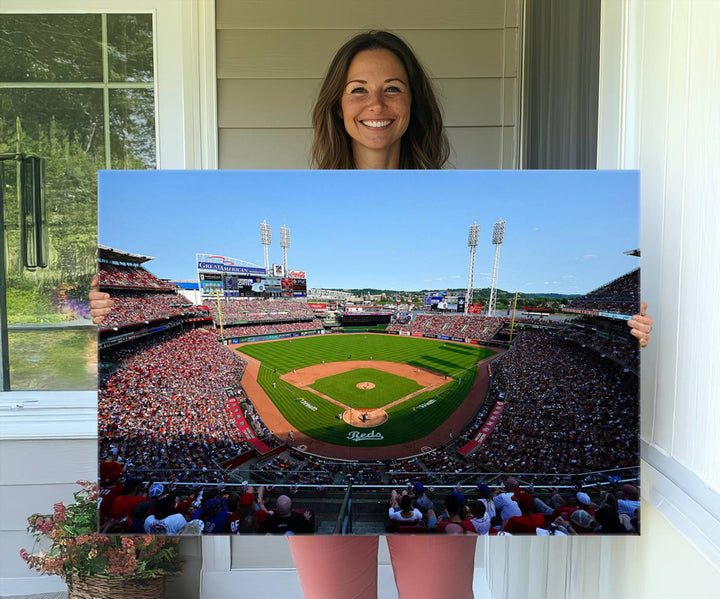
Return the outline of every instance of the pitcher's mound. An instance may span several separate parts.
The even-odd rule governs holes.
[[[363,427],[368,428],[383,425],[388,419],[388,414],[382,409],[374,409],[366,410],[350,409],[345,411],[342,415],[344,421],[354,427]]]
[[[357,388],[365,390],[369,390],[375,388],[375,384],[371,382],[361,382],[356,384]]]

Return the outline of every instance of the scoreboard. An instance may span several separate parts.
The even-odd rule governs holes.
[[[307,283],[305,271],[289,271],[285,277],[283,271],[275,269],[281,276],[274,276],[267,273],[263,267],[240,260],[217,255],[197,254],[197,267],[199,286],[203,297],[217,296],[219,294],[223,297],[307,297]]]

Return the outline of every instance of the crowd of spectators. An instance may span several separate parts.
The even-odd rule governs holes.
[[[262,473],[262,481],[269,484],[341,484],[352,483],[358,485],[386,484],[396,486],[405,486],[420,481],[430,484],[454,484],[459,481],[457,474],[468,472],[473,466],[439,449],[413,458],[397,459],[387,461],[354,463],[310,456],[293,448],[288,448],[287,454],[282,454],[266,461],[261,461],[252,467],[253,471]]]
[[[575,473],[638,465],[639,388],[637,375],[611,360],[602,358],[596,351],[543,330],[527,330],[521,332],[513,348],[493,362],[493,377],[489,397],[490,406],[499,400],[505,401],[503,412],[493,431],[471,457],[474,464],[492,471],[551,473]],[[470,430],[462,435],[461,440],[472,437],[484,420],[478,417]]]
[[[401,485],[408,484],[414,480],[426,481],[426,469],[419,458],[410,458],[408,459],[394,459],[389,461],[387,468],[389,478],[388,482],[393,485]]]
[[[451,491],[444,489],[432,496],[433,491],[420,483],[401,491],[392,490],[386,528],[388,532],[495,535],[557,535],[634,534],[640,533],[639,490],[634,484],[592,489],[579,486],[561,493],[555,488],[536,493],[533,487],[522,487],[514,477],[508,477],[502,485],[492,489],[481,481],[471,494],[466,495],[458,488]]]
[[[302,462],[301,460],[291,458],[288,456],[275,456],[267,460],[256,463],[254,469],[261,472],[268,472],[275,473],[278,475],[283,476],[287,473],[291,473],[295,472],[301,468]]]
[[[380,484],[383,480],[383,476],[384,470],[379,463],[369,463],[365,464],[361,463],[349,464],[344,467],[345,473],[345,481],[354,484]]]
[[[473,487],[432,489],[419,482],[402,489],[392,488],[389,505],[367,498],[375,507],[368,510],[366,517],[383,519],[389,533],[408,533],[503,535],[557,535],[640,534],[639,488],[629,482],[598,486],[568,486],[560,490],[551,487],[536,490],[532,485],[522,485],[512,476],[492,488],[481,480]],[[305,507],[297,509],[284,489],[243,484],[226,488],[225,484],[173,485],[130,478],[115,461],[101,462],[100,518],[102,532],[146,533],[155,535],[201,534],[312,534],[316,528],[312,496],[307,495],[297,501]],[[378,498],[386,493],[386,489],[376,489]]]
[[[640,302],[640,270],[636,269],[581,297],[574,299],[568,304],[569,308],[604,311],[625,314],[634,314],[639,312]]]
[[[98,272],[99,284],[101,288],[130,288],[142,290],[143,289],[175,289],[175,285],[162,281],[140,266],[132,265],[124,265],[100,261],[98,265]]]
[[[437,472],[441,472],[451,474],[458,474],[471,469],[472,465],[448,454],[447,452],[441,449],[434,449],[434,450],[422,456],[422,460],[430,471]]]
[[[342,471],[343,467],[340,463],[312,456],[308,456],[294,450],[290,449],[287,455],[273,457],[269,460],[259,462],[253,466],[253,470],[261,475],[262,480],[276,484],[290,484],[293,491],[297,491],[297,485],[314,485],[321,488],[325,485],[333,483],[337,474]]]
[[[113,296],[113,301],[110,313],[106,317],[100,325],[100,330],[105,330],[154,321],[160,319],[165,319],[188,316],[208,315],[207,311],[194,305],[183,296],[175,293],[169,293],[115,292]]]
[[[323,323],[318,319],[315,318],[309,321],[306,320],[288,323],[278,323],[258,325],[237,326],[223,327],[223,334],[224,338],[277,334],[293,332],[319,330],[323,330]]]
[[[490,341],[503,326],[504,319],[499,317],[488,317],[476,315],[450,314],[444,315],[418,314],[408,324],[392,323],[388,325],[387,330],[391,331],[439,335],[484,341]]]
[[[230,489],[226,489],[224,484],[200,486],[190,488],[165,484],[158,482],[144,484],[141,480],[127,477],[121,481],[122,468],[103,475],[103,468],[116,462],[102,462],[99,510],[99,529],[105,533],[142,533],[156,535],[245,534],[312,534],[315,530],[314,512],[309,508],[294,509],[290,497],[280,494],[274,501],[273,510],[266,506],[270,498],[265,488],[261,486],[256,490],[252,485]]]
[[[226,387],[237,387],[246,365],[238,356],[220,344],[211,332],[199,329],[175,335],[167,333],[136,343],[130,348],[104,350],[101,361],[103,365],[98,396],[98,417],[101,455],[117,454],[129,472],[155,473],[152,477],[183,481],[201,481],[224,475],[216,464],[250,449],[227,407]]]
[[[219,300],[220,312],[222,316],[222,320],[225,325],[252,323],[260,323],[305,320],[311,321],[315,319],[315,315],[304,300],[292,298],[227,298]],[[218,325],[218,299],[210,299],[206,303]]]
[[[301,466],[301,470],[298,474],[297,480],[298,484],[304,484],[325,485],[333,483],[337,474],[342,471],[342,467],[340,463],[322,459],[311,455]]]
[[[624,366],[638,372],[640,356],[638,340],[630,334],[630,329],[626,328],[621,335],[615,335],[611,337],[601,336],[598,332],[591,329],[568,325],[556,332],[559,336],[570,339],[580,344],[594,349],[599,352],[610,356]]]

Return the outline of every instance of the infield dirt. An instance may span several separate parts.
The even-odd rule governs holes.
[[[266,426],[280,438],[288,440],[288,433],[293,429],[294,437],[293,446],[304,445],[308,452],[320,456],[348,460],[373,460],[399,458],[420,454],[427,447],[437,447],[449,440],[450,433],[457,434],[473,416],[486,395],[489,384],[488,364],[504,352],[500,352],[477,363],[477,372],[473,386],[462,404],[441,424],[432,433],[410,442],[380,447],[341,446],[325,442],[309,437],[291,426],[257,381],[261,365],[260,361],[234,348],[247,363],[242,385]],[[283,376],[296,376],[306,374],[305,385],[313,376],[312,380],[358,368],[378,368],[382,361],[356,361],[314,365]],[[405,364],[387,362],[394,367],[406,367],[413,371],[413,376],[393,370],[389,372],[415,380],[420,384],[425,384],[416,378],[431,384],[439,379],[438,387],[447,382],[444,377]],[[333,373],[322,369],[335,364],[344,369]],[[309,375],[300,371],[309,371]],[[405,401],[407,397],[397,401]]]

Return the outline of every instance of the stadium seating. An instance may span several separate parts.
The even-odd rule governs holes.
[[[239,326],[223,327],[223,334],[224,338],[251,336],[275,334],[313,330],[322,330],[323,326],[321,320],[314,319],[309,321],[305,320],[297,322],[285,323],[276,323],[259,325]]]
[[[99,283],[101,288],[112,289],[124,288],[141,289],[175,289],[174,285],[162,281],[140,266],[133,266],[109,263],[109,262],[100,261],[98,271]]]
[[[164,334],[136,343],[132,349],[122,348],[104,352],[98,396],[99,432],[102,455],[113,446],[127,468],[138,474],[153,472],[154,477],[169,480],[206,480],[218,463],[250,448],[232,419],[227,406],[226,388],[238,386],[246,365],[240,358],[219,344],[215,336],[209,331],[197,329],[179,334]]]
[[[477,315],[448,314],[444,315],[418,314],[407,324],[391,323],[386,330],[391,331],[439,335],[485,341],[491,340],[503,326],[504,319],[497,317],[485,317]]]
[[[570,339],[560,338],[555,332],[542,330],[527,330],[521,332],[513,349],[493,362],[493,379],[487,408],[477,416],[470,428],[461,434],[458,443],[462,443],[473,437],[484,421],[489,407],[499,400],[504,401],[504,410],[493,432],[472,456],[473,463],[490,469],[517,472],[550,472],[565,473],[584,472],[638,464],[638,376],[631,371]]]
[[[640,287],[639,283],[640,271],[637,269],[616,279],[581,297],[574,299],[568,304],[568,308],[604,311],[625,314],[633,314],[639,312],[640,296]]]
[[[195,306],[184,297],[175,293],[146,293],[125,291],[113,293],[113,301],[111,311],[99,326],[101,330],[123,327],[163,319],[188,316],[207,315],[207,311]]]
[[[304,300],[289,298],[240,298],[238,299],[223,299],[219,300],[220,309],[224,325],[241,324],[248,324],[305,320],[311,321],[315,319],[315,315]],[[218,300],[208,300],[207,304],[215,321],[219,326],[218,305]]]

